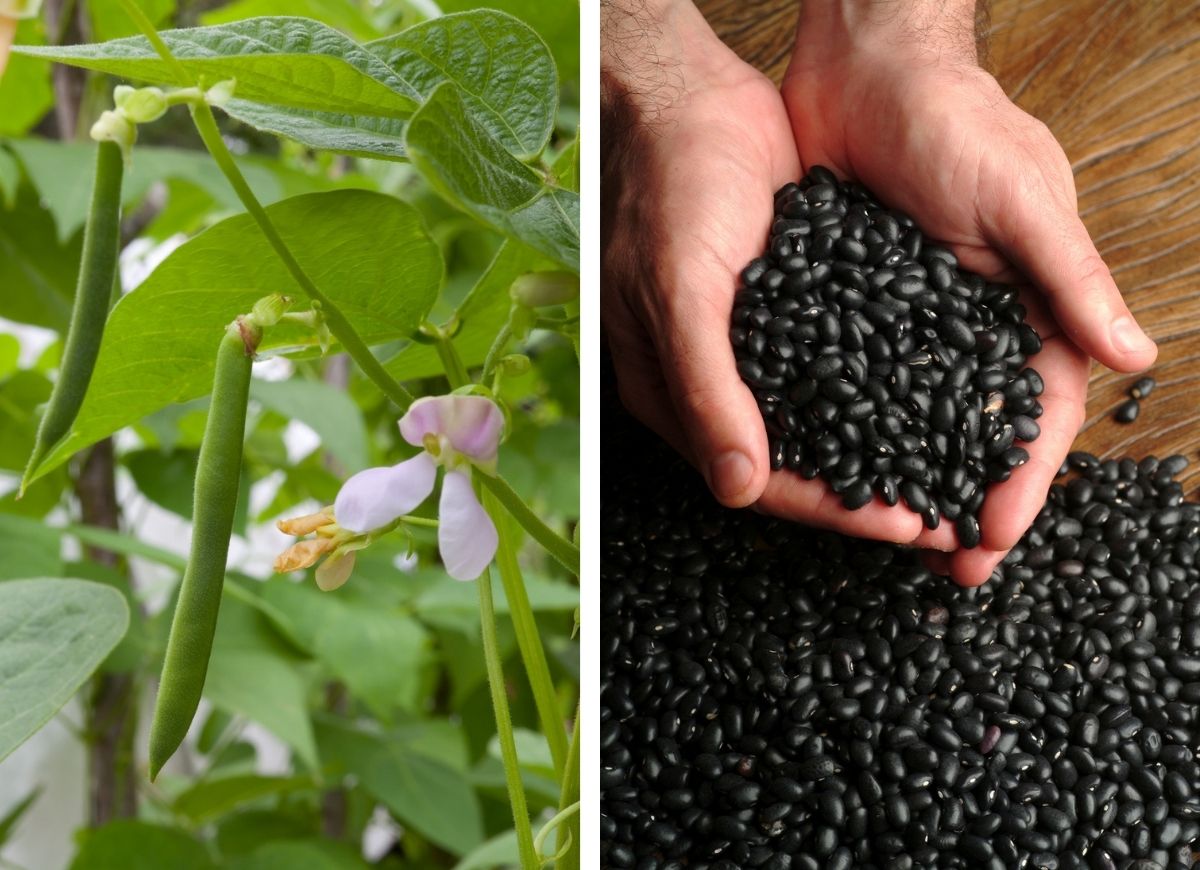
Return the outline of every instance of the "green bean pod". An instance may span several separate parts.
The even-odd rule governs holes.
[[[21,487],[23,491],[31,476],[50,450],[71,428],[84,399],[95,365],[113,294],[120,244],[120,207],[124,161],[120,145],[106,140],[98,144],[95,178],[84,238],[75,296],[59,372],[47,408],[39,426],[33,452],[26,467]]]
[[[168,642],[150,733],[149,755],[151,780],[178,748],[192,723],[203,689],[216,626],[239,487],[243,442],[253,355],[260,330],[241,318],[227,330],[218,351],[211,405],[199,454],[194,490],[193,531],[188,562],[179,591]]]

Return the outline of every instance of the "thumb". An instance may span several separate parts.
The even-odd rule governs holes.
[[[1057,320],[1066,335],[1085,352],[1113,370],[1127,372],[1142,370],[1153,363],[1157,355],[1157,347],[1136,322],[1082,222],[1073,209],[1054,204],[1054,197],[1048,193],[1042,196],[1025,196],[998,224],[998,244],[1046,296]]]
[[[703,473],[715,497],[727,507],[744,507],[756,501],[765,489],[770,471],[765,427],[755,399],[738,374],[728,334],[732,299],[720,294],[669,294],[673,302],[663,314],[659,337],[659,360],[685,438],[689,441],[697,468]]]

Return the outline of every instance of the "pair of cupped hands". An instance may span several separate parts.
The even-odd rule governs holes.
[[[972,16],[940,19],[919,20],[919,1],[910,14],[880,14],[873,3],[804,3],[795,49],[781,89],[718,40],[690,0],[660,0],[642,5],[643,16],[613,12],[603,37],[602,313],[621,398],[628,409],[695,464],[721,502],[844,533],[924,548],[926,565],[966,586],[982,584],[1035,518],[1083,420],[1090,359],[1122,372],[1140,371],[1155,360],[1157,348],[1137,325],[1079,216],[1071,166],[1048,127],[1010,102],[996,80],[977,65]],[[1040,437],[1029,446],[1030,460],[1003,483],[991,485],[980,515],[982,545],[962,549],[949,521],[930,531],[903,503],[890,508],[877,498],[860,510],[848,511],[826,483],[786,471],[770,473],[766,429],[752,394],[738,376],[728,334],[738,271],[761,252],[768,234],[774,191],[817,163],[861,182],[887,204],[910,214],[927,235],[950,246],[964,267],[992,280],[1016,283],[1044,347],[1030,362],[1045,379]]]

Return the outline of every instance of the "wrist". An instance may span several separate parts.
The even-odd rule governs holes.
[[[978,67],[975,0],[817,0],[801,5],[794,62],[811,67],[867,61],[889,65],[926,65],[952,67]]]
[[[601,112],[606,121],[615,117],[660,117],[671,108],[684,102],[688,94],[716,83],[735,56],[718,38],[691,0],[603,0],[601,8]]]

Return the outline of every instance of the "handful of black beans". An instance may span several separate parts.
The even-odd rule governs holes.
[[[693,472],[658,448],[630,451],[631,438],[622,438],[623,466],[638,452],[645,461],[606,479],[602,513],[601,866],[673,870],[905,868],[1189,868],[1200,858],[1200,715],[1200,506],[1186,502],[1174,477],[1188,464],[1183,457],[1109,460],[1073,453],[1032,527],[985,586],[966,590],[926,571],[910,550],[826,533],[717,505]]]
[[[1013,287],[992,284],[960,268],[952,252],[928,242],[909,216],[883,206],[859,184],[838,181],[827,169],[817,166],[798,184],[788,184],[777,192],[768,253],[743,269],[729,331],[741,376],[754,393],[767,424],[772,468],[792,468],[809,480],[821,475],[850,509],[862,508],[877,494],[890,506],[902,499],[932,530],[943,516],[954,522],[963,547],[975,547],[980,539],[977,517],[988,481],[1005,481],[1030,455],[1014,442],[1037,439],[1043,379],[1025,361],[1042,348]]]

